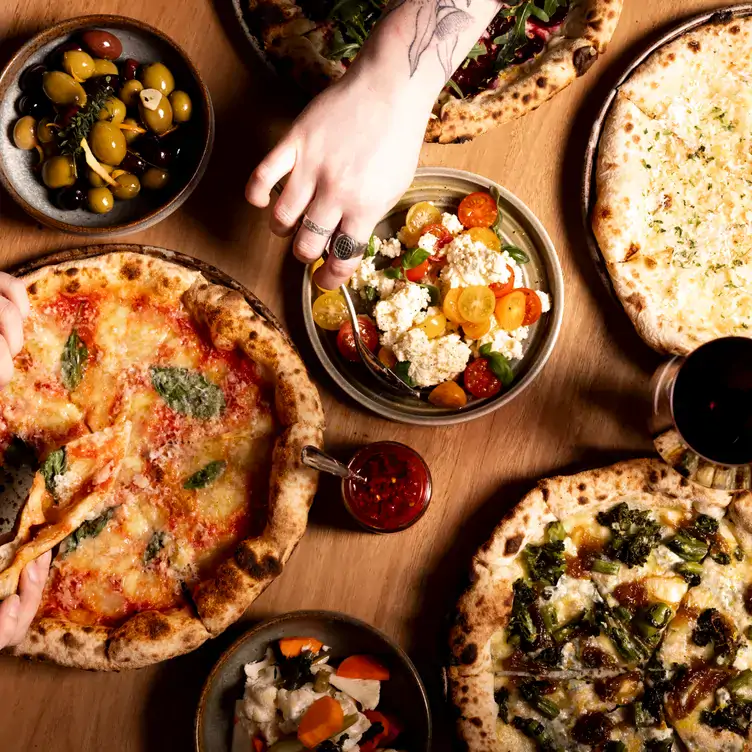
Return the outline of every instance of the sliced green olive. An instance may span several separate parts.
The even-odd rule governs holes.
[[[76,179],[76,174],[75,163],[72,157],[68,156],[53,156],[44,162],[42,168],[42,180],[47,187],[53,189],[69,186],[74,184]]]
[[[43,74],[43,89],[47,97],[55,104],[61,106],[67,106],[74,105],[82,107],[86,104],[87,98],[86,93],[80,83],[76,81],[69,75],[61,71],[48,71]]]

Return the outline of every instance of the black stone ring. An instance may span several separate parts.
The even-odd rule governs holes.
[[[341,232],[337,232],[331,241],[330,250],[334,257],[340,260],[348,260],[352,258],[362,256],[365,252],[368,243],[360,243],[350,236]]]

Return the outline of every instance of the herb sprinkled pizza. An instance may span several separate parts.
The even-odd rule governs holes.
[[[51,548],[54,557],[41,605],[28,635],[14,653],[90,669],[117,669],[140,666],[190,651],[234,622],[278,574],[305,530],[308,510],[316,488],[316,474],[301,465],[299,452],[304,444],[322,445],[323,417],[318,394],[290,342],[237,292],[209,282],[199,273],[150,255],[115,251],[91,258],[44,267],[25,277],[32,308],[10,386],[0,394],[0,446],[6,465],[21,456],[34,457],[39,466],[12,540],[0,547],[0,599],[14,593],[24,564]]]
[[[752,493],[732,495],[695,486],[656,459],[625,461],[610,467],[542,481],[503,520],[472,561],[472,584],[461,599],[451,637],[452,663],[449,670],[452,699],[459,710],[459,731],[471,751],[610,752],[739,751],[752,747]]]
[[[448,143],[468,140],[500,124],[517,118],[536,108],[587,71],[606,48],[618,23],[623,0],[516,0],[501,3],[499,12],[449,81],[436,101],[426,132],[425,140]],[[386,7],[386,0],[248,0],[250,26],[264,50],[281,71],[291,74],[307,92],[316,93],[344,74]],[[424,38],[430,38],[430,32],[446,8],[437,2],[435,14],[421,14],[422,23],[428,24]]]

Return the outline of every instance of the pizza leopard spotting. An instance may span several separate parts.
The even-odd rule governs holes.
[[[623,0],[517,0],[503,3],[497,15],[446,84],[435,104],[425,133],[425,141],[447,143],[465,141],[535,109],[587,71],[606,48],[619,21]],[[344,74],[387,6],[385,0],[249,0],[249,22],[262,47],[279,69],[290,74],[308,92],[316,94]],[[416,44],[411,45],[411,55],[405,62],[413,71],[422,54],[438,54],[449,76],[454,64],[441,48],[427,53],[425,48],[442,16],[454,4],[428,3],[420,14],[420,28],[416,27]]]
[[[152,256],[115,251],[89,259],[45,267],[25,278],[32,308],[11,385],[0,396],[0,443],[5,457],[21,447],[32,451],[41,462],[13,540],[0,548],[0,598],[14,592],[23,563],[54,547],[54,556],[42,603],[27,638],[13,652],[83,668],[116,669],[145,665],[191,650],[232,623],[279,573],[304,531],[317,476],[299,463],[302,445],[322,443],[323,417],[318,396],[301,361],[283,335],[252,309],[241,294],[208,282],[199,273]]]
[[[540,751],[671,752],[678,749],[743,751],[752,740],[752,493],[733,495],[694,486],[656,459],[624,462],[598,470],[544,480],[509,513],[473,559],[471,586],[461,598],[451,637],[452,664],[449,670],[452,698],[459,712],[459,732],[472,752]]]

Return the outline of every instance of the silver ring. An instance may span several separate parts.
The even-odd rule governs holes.
[[[326,237],[330,237],[334,231],[326,228],[318,224],[313,221],[306,215],[304,215],[302,221],[302,226],[315,234]]]
[[[335,258],[342,260],[348,260],[352,258],[362,256],[365,252],[367,245],[366,243],[360,243],[350,236],[341,232],[337,232],[333,238],[330,248]]]

